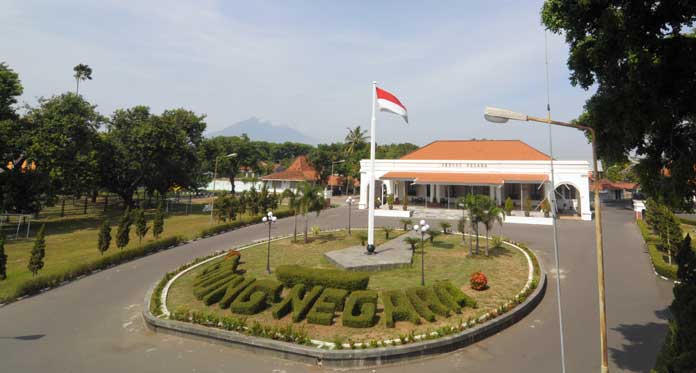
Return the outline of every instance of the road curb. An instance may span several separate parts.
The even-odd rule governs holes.
[[[178,321],[158,318],[150,312],[150,303],[156,283],[147,292],[144,303],[143,317],[148,327],[157,332],[179,335],[193,336],[201,339],[233,345],[255,353],[262,353],[286,359],[312,364],[346,368],[359,368],[401,362],[452,351],[472,344],[497,333],[519,321],[531,312],[543,299],[547,285],[547,276],[542,264],[537,257],[540,273],[538,285],[527,299],[511,310],[499,316],[457,333],[431,340],[395,346],[355,350],[328,350],[242,334],[237,332]]]

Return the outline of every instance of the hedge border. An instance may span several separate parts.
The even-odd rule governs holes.
[[[514,324],[534,310],[544,297],[547,286],[547,275],[541,264],[537,261],[539,268],[539,277],[538,284],[527,298],[508,312],[498,316],[486,314],[481,322],[462,331],[434,339],[409,344],[358,350],[328,350],[243,334],[238,332],[208,327],[192,323],[165,319],[154,316],[150,311],[150,304],[156,284],[146,294],[143,315],[147,326],[155,331],[179,335],[184,335],[234,345],[255,353],[265,353],[277,357],[318,365],[349,368],[357,368],[395,363],[452,351],[470,345],[495,334]],[[535,254],[531,253],[531,257],[536,258]]]
[[[650,262],[654,273],[665,280],[675,282],[677,278],[677,266],[673,265],[671,266],[662,259],[662,253],[657,248],[658,239],[650,231],[650,229],[645,221],[641,220],[637,220],[636,222],[648,252],[650,258]]]

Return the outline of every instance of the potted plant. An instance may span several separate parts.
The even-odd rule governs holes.
[[[551,207],[548,198],[546,198],[542,201],[541,206],[541,208],[544,214],[544,216],[548,218],[550,215]]]
[[[389,210],[391,210],[393,209],[394,201],[394,195],[392,194],[388,194],[387,197],[387,203]]]
[[[403,211],[407,211],[408,209],[408,198],[406,197],[405,199],[404,197],[402,209]]]
[[[530,216],[531,206],[531,200],[529,196],[527,196],[524,200],[524,204],[523,209],[524,207],[524,213],[526,217],[528,217]]]
[[[511,216],[511,213],[514,208],[514,203],[510,197],[507,197],[504,204],[504,210],[507,216]]]

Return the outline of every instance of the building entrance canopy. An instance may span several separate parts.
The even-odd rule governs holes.
[[[379,178],[385,180],[409,180],[416,184],[435,184],[458,185],[502,185],[506,183],[542,183],[548,181],[548,176],[541,174],[518,174],[496,173],[472,173],[468,174],[458,173],[438,173],[416,172],[388,172]]]

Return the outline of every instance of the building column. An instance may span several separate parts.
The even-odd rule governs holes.
[[[523,210],[524,210],[524,184],[520,183],[520,209]]]
[[[489,199],[493,201],[495,201],[495,193],[494,186],[490,185],[489,186]]]
[[[366,173],[362,173],[360,179],[360,190],[359,209],[364,209],[368,207],[368,197],[369,181]]]
[[[502,185],[500,186],[495,186],[497,203],[501,205],[503,204],[502,189],[503,188]]]

